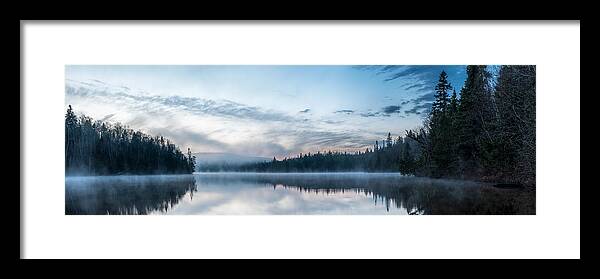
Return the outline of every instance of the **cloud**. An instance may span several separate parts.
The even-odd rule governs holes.
[[[300,113],[307,113],[311,110],[307,108],[308,109],[305,109],[298,112]]]
[[[146,126],[149,122],[150,118],[142,115],[135,115],[132,119],[128,121],[128,124],[133,127],[141,127]]]
[[[386,113],[381,112],[377,111],[379,112],[369,112],[361,113],[360,116],[365,117],[377,117],[381,116],[385,117],[389,117],[390,115]]]
[[[180,143],[181,147],[193,145],[207,147],[209,147],[214,150],[218,150],[224,152],[229,150],[229,145],[223,142],[209,138],[209,137],[206,133],[192,131],[180,128],[166,127],[159,128],[150,128],[149,131],[154,135],[160,135],[170,139],[176,139]]]
[[[345,109],[341,110],[340,110],[333,112],[335,113],[339,113],[352,114],[356,111],[353,110]]]
[[[422,114],[426,114],[430,112],[432,103],[431,102],[427,102],[427,103],[420,104],[415,106],[409,110],[405,110],[405,114],[416,114],[418,115],[424,113]]]
[[[321,122],[323,122],[327,124],[338,124],[346,122],[342,120],[337,121],[339,120],[324,120]]]
[[[113,114],[109,114],[105,116],[100,120],[102,121],[106,121],[113,117],[114,115],[115,117],[115,113],[111,113]]]
[[[382,112],[386,114],[397,113],[399,113],[401,108],[400,106],[393,105],[391,106],[387,106],[382,109]]]
[[[286,114],[249,106],[226,100],[222,101],[217,101],[200,98],[173,96],[141,95],[124,92],[122,88],[118,87],[98,87],[84,83],[71,81],[66,84],[66,95],[69,96],[86,98],[110,103],[125,104],[132,110],[136,110],[141,112],[156,111],[167,113],[174,110],[187,112],[198,115],[208,115],[242,119],[249,119],[263,121],[290,122],[297,120]]]
[[[409,94],[419,92],[433,91],[433,89],[438,80],[440,72],[443,70],[449,73],[449,81],[457,89],[461,88],[466,77],[466,65],[369,65],[356,68],[360,70],[375,72],[378,75],[384,76],[383,81],[386,82],[396,82],[400,84],[401,88]]]
[[[408,90],[416,88],[422,88],[426,86],[427,85],[420,83],[416,83],[418,84],[409,85],[403,88],[406,90]]]
[[[383,74],[388,73],[399,69],[403,66],[395,65],[387,65],[385,66],[380,66],[377,70],[377,74]]]
[[[372,139],[372,135],[367,134],[367,135],[360,131],[336,131],[302,130],[282,130],[277,131],[271,131],[265,134],[266,137],[276,139],[284,136],[292,140],[289,149],[291,150],[322,149],[321,152],[325,149],[329,149],[333,146],[342,149],[358,149],[371,144]]]
[[[256,141],[252,141],[244,142],[244,145],[227,143],[210,137],[210,133],[206,133],[188,130],[183,128],[177,128],[167,127],[165,128],[153,128],[149,129],[152,134],[156,135],[160,135],[170,139],[176,139],[181,148],[186,148],[189,146],[197,146],[203,149],[208,149],[212,152],[222,152],[238,154],[248,154],[260,156],[273,156],[273,154],[286,154],[292,151],[280,144],[273,141],[260,142]]]
[[[370,110],[366,112],[362,112],[358,114],[359,116],[364,117],[389,117],[393,114],[402,112],[401,111],[401,106],[397,105],[392,105],[388,106],[382,107],[380,111],[376,111],[374,112]],[[410,101],[405,101],[407,102],[402,102],[402,104],[406,104]],[[400,115],[399,115],[399,117],[404,117]]]
[[[434,74],[433,72],[438,70],[439,66],[426,66],[420,65],[422,66],[398,66],[391,69],[395,70],[387,76],[389,77],[383,81],[392,81],[400,78],[407,77],[414,77],[419,78],[428,77],[433,74],[436,75],[440,72]],[[384,71],[385,68],[379,71],[385,73],[391,72],[390,70]],[[388,67],[390,66],[385,66]]]
[[[425,94],[418,97],[413,100],[415,103],[430,102],[434,101],[435,99],[435,94],[434,92],[430,92],[430,93]]]

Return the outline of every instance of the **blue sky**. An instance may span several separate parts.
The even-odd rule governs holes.
[[[223,152],[281,158],[303,153],[327,150],[354,151],[368,147],[391,131],[393,136],[403,135],[404,131],[420,125],[433,100],[433,89],[441,71],[446,71],[452,84],[459,91],[466,77],[464,65],[440,66],[359,66],[345,65],[335,66],[301,65],[279,66],[238,66],[234,65],[194,66],[154,66],[68,65],[65,70],[66,78],[66,106],[71,104],[77,112],[110,122],[119,122],[154,135],[160,134],[171,139],[183,149],[191,147],[194,152]]]

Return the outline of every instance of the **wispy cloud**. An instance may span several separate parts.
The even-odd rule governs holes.
[[[111,114],[109,114],[105,116],[100,120],[102,121],[106,121],[110,119],[111,118],[117,114],[113,113]]]
[[[210,100],[199,98],[176,96],[140,95],[118,90],[118,88],[96,88],[92,85],[84,83],[79,84],[71,82],[66,85],[66,92],[67,96],[74,96],[92,99],[101,99],[112,102],[127,104],[129,108],[144,112],[160,109],[168,111],[173,110],[178,110],[200,115],[210,115],[223,117],[249,119],[263,121],[270,121],[287,122],[296,120],[287,114],[262,109],[257,107],[249,106],[226,100],[220,101]]]
[[[321,122],[328,124],[338,124],[343,123],[346,121],[340,120],[324,120]]]
[[[332,146],[336,146],[336,149],[351,149],[355,150],[370,145],[373,139],[372,135],[365,134],[364,132],[359,130],[337,131],[301,130],[303,131],[285,129],[282,131],[270,131],[264,134],[266,137],[280,140],[283,138],[290,141],[289,146],[289,150],[304,150],[309,151],[314,149],[324,151],[327,149],[331,149]]]
[[[360,114],[360,116],[365,117],[388,117],[391,115],[383,112],[378,111],[376,112],[365,112]]]
[[[440,74],[434,72],[440,67],[436,66],[398,66],[388,69],[389,65],[380,69],[379,73],[388,73],[387,77],[384,81],[392,81],[401,78],[405,77],[424,78],[429,77],[433,75]]]
[[[209,133],[198,132],[183,128],[152,128],[151,133],[164,136],[168,138],[177,139],[180,144],[187,146],[195,145],[214,152],[224,152],[238,154],[248,154],[249,151],[252,155],[267,156],[287,154],[293,151],[274,141],[265,141],[261,142],[257,141],[250,141],[246,142],[242,145],[229,143],[211,138]]]
[[[428,114],[431,109],[431,102],[426,102],[428,103],[423,103],[415,106],[408,110],[405,110],[405,114],[418,114],[416,115],[424,114]]]
[[[333,113],[338,113],[351,114],[355,112],[354,110],[344,109],[336,111]]]
[[[435,100],[435,93],[433,92],[428,93],[423,95],[421,95],[413,100],[415,103],[420,104],[424,102],[431,102]]]
[[[409,84],[403,88],[406,90],[415,89],[415,88],[418,89],[423,88],[428,86],[426,84],[418,83],[416,84]]]
[[[387,106],[382,109],[383,112],[387,114],[396,113],[400,112],[401,107],[399,106],[393,105],[391,106]]]

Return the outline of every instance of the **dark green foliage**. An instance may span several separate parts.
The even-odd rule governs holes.
[[[417,163],[416,174],[437,177],[453,177],[502,182],[518,183],[535,186],[535,66],[501,66],[495,89],[489,85],[491,77],[485,66],[467,66],[467,77],[459,99],[454,91],[448,102],[443,89],[448,89],[445,72],[441,73],[436,92],[436,98],[428,118],[423,127],[414,131],[407,131],[407,136],[418,142],[422,150],[421,158]]]
[[[490,75],[486,70],[486,66],[475,66],[471,65],[466,68],[467,76],[464,86],[461,91],[461,95],[458,116],[457,114],[458,151],[461,161],[459,168],[459,172],[469,176],[473,176],[477,177],[485,175],[482,164],[486,155],[482,152],[488,150],[493,141],[491,131],[495,123],[492,108],[493,103],[491,90],[489,87],[489,81]]]
[[[444,70],[440,74],[438,83],[435,88],[436,93],[435,96],[435,101],[432,105],[432,111],[431,109],[433,115],[440,115],[444,113],[449,103],[449,99],[448,92],[452,87],[447,78],[448,77]]]
[[[447,92],[452,88],[447,79],[447,75],[443,70],[440,75],[436,90],[435,99],[428,119],[429,145],[430,152],[427,163],[430,166],[426,173],[428,176],[439,177],[451,175],[455,172],[455,164],[457,159],[455,151],[453,147],[453,140],[456,136],[456,132],[453,128],[452,122],[454,117],[452,114],[450,99]]]
[[[246,164],[241,166],[236,166],[221,168],[220,171],[242,171],[265,172],[330,172],[353,171],[384,172],[399,172],[413,175],[415,167],[414,159],[418,154],[418,150],[417,143],[409,139],[399,137],[394,141],[390,132],[388,135],[381,143],[377,140],[372,149],[368,149],[363,152],[359,151],[354,153],[340,152],[334,152],[330,151],[304,154],[299,154],[297,157],[278,160],[274,157],[272,161],[267,162]]]
[[[495,136],[500,140],[499,149],[503,151],[498,156],[498,167],[507,181],[509,177],[517,181],[523,181],[527,184],[535,183],[535,141],[536,137],[535,110],[536,70],[535,66],[501,66],[497,84],[495,94],[499,118],[498,129]]]
[[[99,121],[95,121],[84,115],[77,117],[69,104],[65,119],[65,169],[67,175],[97,175],[120,174],[162,174],[189,173],[193,172],[195,165],[195,158],[191,154],[191,150],[185,155],[173,144],[169,140],[159,136],[153,137],[138,131],[127,128],[118,123],[113,125]]]

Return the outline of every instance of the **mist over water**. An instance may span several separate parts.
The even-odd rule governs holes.
[[[66,177],[65,214],[91,214],[95,215],[106,214],[128,215],[147,214],[154,212],[166,212],[178,203],[187,193],[193,193],[196,187],[194,177],[190,175],[162,175],[128,176],[98,176]]]
[[[533,193],[518,189],[500,189],[484,184],[465,181],[433,179],[407,176],[396,173],[223,173],[195,173],[191,175],[113,176],[101,177],[66,177],[65,214],[165,214],[188,215],[200,214],[215,215],[265,215],[276,214],[295,215],[299,214],[324,215],[359,215],[404,214],[416,215],[431,214],[535,214],[535,204],[531,202]]]

